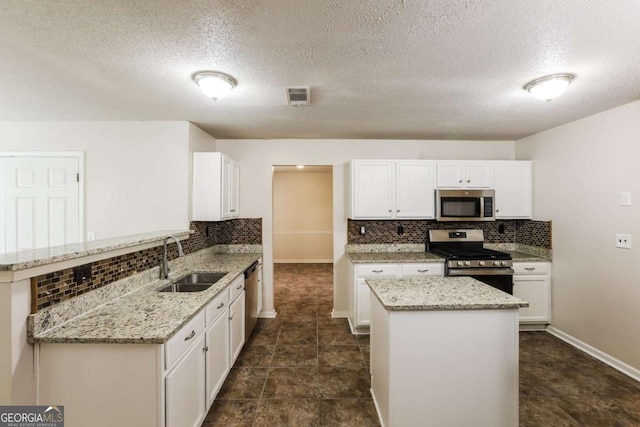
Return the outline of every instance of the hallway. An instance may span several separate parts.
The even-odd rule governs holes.
[[[346,319],[331,319],[333,295],[333,264],[275,264],[275,305],[278,315],[276,319],[261,319],[226,380],[203,425],[224,427],[329,426],[360,427],[379,426],[375,409],[369,391],[369,336],[352,336]],[[544,332],[520,333],[520,426],[640,426],[640,384],[602,363]]]

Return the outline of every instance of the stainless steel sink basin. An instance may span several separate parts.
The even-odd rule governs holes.
[[[159,291],[160,292],[198,292],[206,290],[226,275],[226,272],[216,272],[212,273],[206,272],[194,272],[181,277]]]
[[[214,284],[227,274],[226,272],[195,272],[184,276],[178,279],[173,282],[175,284]]]
[[[212,283],[208,284],[177,284],[173,283],[163,288],[158,292],[170,292],[174,293],[181,292],[179,293],[186,292],[198,292],[203,291],[207,289],[213,285]]]

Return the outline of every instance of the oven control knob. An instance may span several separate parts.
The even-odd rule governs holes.
[[[457,261],[457,265],[459,266],[463,266],[464,265],[463,261]]]
[[[468,261],[465,261],[464,264],[465,266],[469,266],[472,264]]]
[[[479,261],[478,265],[481,266],[485,266],[485,261]]]
[[[500,265],[500,261],[493,261],[493,265],[495,266],[499,266]]]
[[[507,262],[505,261],[501,261],[501,266],[506,266],[507,264]]]

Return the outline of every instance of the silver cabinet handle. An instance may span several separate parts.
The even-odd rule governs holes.
[[[470,183],[470,180],[469,179],[465,182]]]
[[[244,285],[239,285],[236,289],[238,290],[242,288],[243,286]]]
[[[195,330],[192,330],[191,334],[183,339],[185,340],[183,341],[187,341],[193,338],[196,334]]]
[[[388,212],[392,212],[391,208],[390,210],[389,208]]]
[[[459,183],[462,183],[463,181],[464,180],[459,180]]]
[[[423,273],[430,271],[427,269],[423,269],[425,270],[417,270],[418,272]]]
[[[230,212],[235,212],[235,208],[234,210],[230,210]]]
[[[203,348],[203,352],[207,352],[208,350],[208,346],[206,346]]]
[[[381,273],[385,270],[372,270],[373,273]]]
[[[398,212],[400,212],[399,208],[397,211]]]
[[[236,313],[234,313],[230,315],[229,320],[233,320],[233,318],[235,314]]]
[[[224,302],[221,302],[219,306],[218,305],[217,309],[222,309],[220,308],[224,307]]]
[[[525,267],[525,270],[530,271],[534,271],[535,269],[535,267]]]

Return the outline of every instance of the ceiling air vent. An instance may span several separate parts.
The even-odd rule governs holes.
[[[310,86],[298,86],[296,87],[286,87],[285,90],[288,105],[297,106],[310,105]]]

